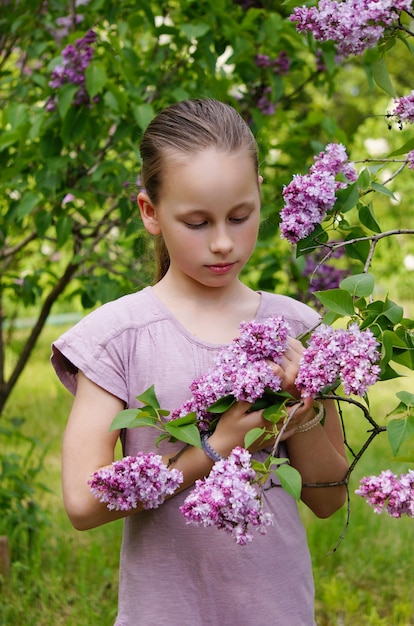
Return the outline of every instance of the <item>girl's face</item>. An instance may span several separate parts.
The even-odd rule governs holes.
[[[159,201],[155,207],[144,192],[139,195],[138,200],[144,225],[152,235],[162,234],[170,256],[170,272],[178,278],[193,281],[208,287],[223,287],[235,280],[253,252],[256,243],[260,218],[260,185],[251,156],[245,152],[227,153],[211,149],[200,152],[193,157],[180,160],[171,158],[163,178],[163,184]]]

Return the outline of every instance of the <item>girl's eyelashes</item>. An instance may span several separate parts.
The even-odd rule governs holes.
[[[199,229],[205,226],[208,223],[205,221],[201,223],[190,223],[184,222],[185,226],[191,229]]]
[[[185,226],[191,229],[198,229],[202,228],[208,224],[208,221],[204,221],[199,223],[192,223],[184,222]],[[244,215],[246,216],[238,217],[232,217],[228,218],[230,223],[237,224],[242,223],[248,219],[250,215]]]
[[[249,216],[250,215],[244,215],[246,216],[238,217],[233,217],[229,218],[229,222],[230,221],[233,223],[241,223],[247,220]]]

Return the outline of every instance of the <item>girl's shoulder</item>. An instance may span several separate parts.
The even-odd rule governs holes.
[[[164,313],[159,307],[157,301],[153,298],[150,287],[146,287],[140,291],[120,297],[114,300],[103,304],[93,311],[89,313],[78,323],[77,328],[83,326],[85,330],[89,327],[99,327],[105,331],[104,335],[110,335],[117,334],[128,329],[138,329],[165,317]]]
[[[317,325],[320,320],[320,314],[307,305],[289,296],[267,292],[259,292],[261,296],[261,303],[258,314],[258,319],[264,319],[273,316],[280,315],[284,317],[291,327],[293,335],[297,336]]]

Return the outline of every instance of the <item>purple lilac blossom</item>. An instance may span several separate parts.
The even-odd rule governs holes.
[[[215,463],[209,475],[202,480],[197,480],[193,491],[188,495],[180,509],[188,524],[192,524],[206,527],[215,526],[219,529],[223,529],[232,536],[238,545],[245,545],[254,539],[250,528],[254,528],[261,534],[266,534],[266,527],[274,523],[273,514],[262,511],[261,492],[259,485],[255,482],[256,474],[250,465],[251,454],[243,448],[238,447],[233,450],[228,458]]]
[[[94,50],[91,46],[96,40],[96,35],[93,30],[89,30],[84,37],[76,40],[74,44],[67,45],[62,51],[63,63],[54,68],[49,84],[53,89],[57,90],[65,84],[70,83],[79,86],[79,88],[75,95],[73,103],[75,106],[90,105],[90,101],[85,84],[85,71],[89,65],[94,55]],[[47,99],[46,110],[53,111],[56,109],[56,96]]]
[[[414,89],[408,95],[394,100],[394,108],[391,113],[391,115],[397,117],[401,122],[414,123]]]
[[[286,51],[282,50],[275,59],[271,59],[268,55],[264,54],[257,54],[255,60],[256,66],[260,68],[273,68],[274,73],[278,75],[288,75],[290,68],[290,60]]]
[[[414,149],[407,154],[407,160],[408,168],[413,169],[414,171]]]
[[[172,495],[183,481],[182,472],[177,469],[169,470],[162,460],[162,456],[151,453],[145,454],[140,452],[135,456],[128,456],[96,471],[89,482],[91,492],[99,501],[107,504],[108,509],[128,511],[142,504],[145,509],[157,508],[163,503],[167,495]]]
[[[259,109],[263,115],[273,115],[276,109],[276,105],[270,100],[270,98],[272,91],[271,87],[262,85],[256,89],[255,95],[256,99],[256,105]]]
[[[209,430],[210,422],[217,417],[208,413],[208,407],[224,396],[232,395],[236,400],[247,401],[252,403],[263,395],[266,388],[276,392],[281,389],[281,382],[267,363],[267,359],[279,364],[288,344],[289,326],[282,316],[274,316],[262,322],[242,322],[240,326],[240,336],[220,351],[211,370],[201,377],[194,380],[190,386],[192,398],[170,413],[170,418],[175,419],[192,412],[197,414],[200,430]]]
[[[316,40],[323,42],[334,41],[339,59],[344,59],[351,55],[359,55],[369,48],[373,48],[383,36],[386,28],[391,26],[397,22],[401,11],[411,12],[412,8],[412,0],[383,0],[379,1],[365,0],[346,0],[342,1],[328,0],[319,0],[317,7],[309,7],[304,6],[295,8],[290,20],[297,23],[296,28],[301,33],[312,33]]]
[[[297,378],[295,384],[303,397],[316,397],[324,388],[332,386],[341,380],[345,395],[355,394],[361,396],[365,395],[367,388],[377,382],[380,372],[380,367],[376,364],[379,360],[378,343],[369,328],[362,332],[356,324],[352,324],[346,329],[335,329],[322,323],[312,334],[307,347],[302,355]]]
[[[285,205],[281,212],[281,236],[294,244],[311,234],[317,225],[321,223],[328,211],[333,209],[336,199],[335,193],[357,179],[357,173],[352,163],[348,162],[346,150],[342,144],[328,144],[325,150],[314,157],[314,162],[307,175],[294,175],[292,180],[283,190]],[[335,180],[338,175],[342,175],[347,181]]]
[[[384,470],[377,476],[368,476],[361,479],[359,488],[354,492],[364,498],[369,505],[374,508],[374,512],[379,514],[385,511],[392,517],[399,518],[403,515],[414,517],[414,470],[409,469],[407,473],[402,474],[398,477],[390,470]]]

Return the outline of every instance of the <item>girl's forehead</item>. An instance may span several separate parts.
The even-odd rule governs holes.
[[[190,168],[208,166],[211,168],[218,164],[222,166],[231,168],[238,164],[244,163],[245,165],[253,167],[256,171],[254,156],[247,150],[221,150],[214,148],[201,148],[191,151],[185,151],[171,149],[165,156],[164,161],[165,169],[179,170],[188,167]]]
[[[173,159],[167,163],[162,178],[161,196],[163,201],[184,202],[193,205],[206,201],[210,204],[215,202],[226,203],[233,205],[244,203],[246,198],[256,201],[259,191],[259,181],[253,158],[248,152],[229,152],[210,150],[205,150],[189,155],[184,159]]]

